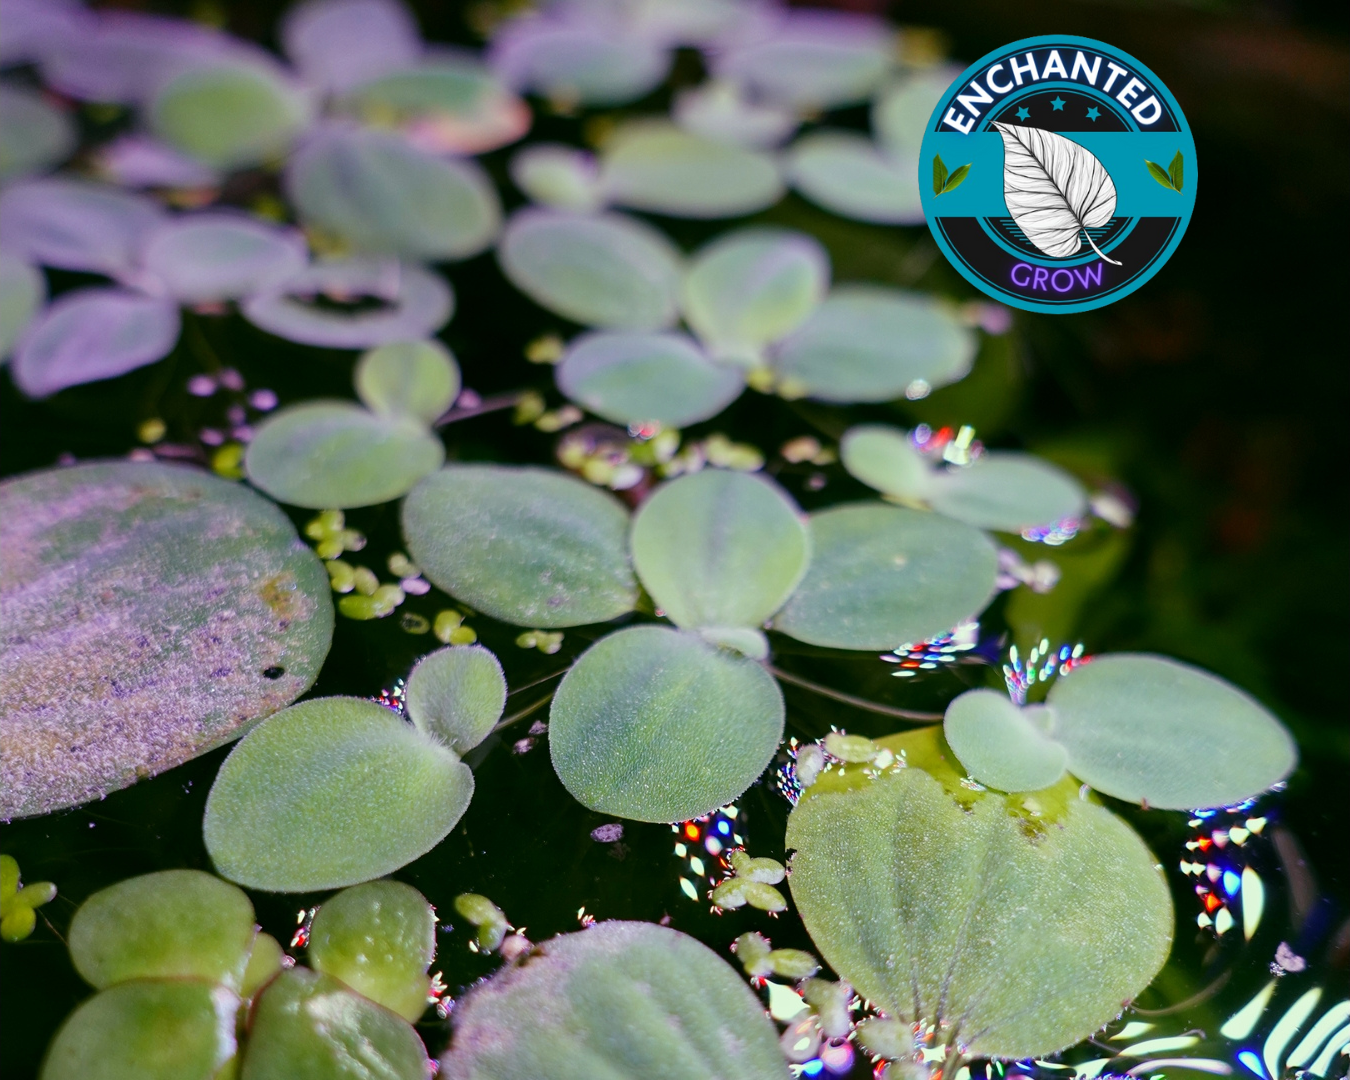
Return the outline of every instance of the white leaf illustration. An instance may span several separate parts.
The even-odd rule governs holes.
[[[1100,258],[1115,265],[1122,265],[1099,250],[1086,229],[1104,227],[1115,213],[1117,198],[1116,187],[1102,163],[1085,147],[1054,132],[1032,127],[1019,127],[997,122],[993,126],[1001,133],[1005,148],[1004,193],[1008,210],[1029,241],[1039,250],[1050,257],[1068,257],[1081,250],[1080,232]]]

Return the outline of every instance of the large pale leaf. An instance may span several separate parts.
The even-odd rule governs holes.
[[[77,143],[76,129],[68,114],[37,93],[8,84],[0,84],[0,182],[6,183],[18,177],[46,171],[68,156]]]
[[[254,908],[241,889],[199,870],[168,870],[127,879],[94,893],[77,910],[70,924],[68,943],[74,968],[97,989],[141,978],[198,978],[239,991],[255,936]]]
[[[654,422],[678,428],[712,418],[737,398],[744,388],[744,378],[739,369],[712,361],[691,339],[676,333],[602,332],[579,337],[571,344],[554,373],[559,389],[572,400],[598,416],[623,425]]]
[[[795,142],[789,152],[787,171],[792,185],[808,199],[841,216],[874,223],[912,225],[924,221],[920,198],[916,158],[908,156],[891,156],[879,150],[871,141],[860,135],[841,131],[816,131]]]
[[[421,658],[408,677],[405,692],[407,716],[419,730],[443,742],[458,754],[465,754],[485,739],[502,715],[507,697],[507,686],[500,663],[490,651],[477,645],[444,648]]]
[[[840,458],[847,471],[860,481],[885,494],[905,500],[926,502],[934,482],[935,470],[926,457],[917,450],[903,431],[884,425],[858,425],[845,433],[840,443]]]
[[[828,255],[818,241],[806,234],[779,228],[749,227],[721,236],[698,252],[686,277],[683,290],[683,312],[689,324],[705,341],[715,344],[759,346],[778,339],[796,328],[823,300],[829,283],[830,267]]]
[[[739,974],[707,947],[683,933],[647,923],[610,921],[547,941],[522,964],[509,966],[471,992],[456,1006],[454,1039],[440,1066],[444,1080],[538,1080],[542,1077],[604,1076],[608,1080],[788,1080],[776,1029]]]
[[[962,69],[950,65],[941,65],[932,68],[920,70],[891,85],[875,99],[872,108],[872,125],[878,141],[892,156],[917,162],[922,140],[933,112],[941,98]]]
[[[983,453],[972,465],[937,472],[932,479],[927,500],[935,510],[979,527],[1014,532],[1033,527],[1051,525],[1065,518],[1078,519],[1085,513],[1087,506],[1086,494],[1081,485],[1070,473],[1048,462],[1029,454],[993,451]]]
[[[27,261],[7,251],[0,250],[0,361],[7,359],[15,343],[44,303],[47,293],[45,278],[41,271]]]
[[[162,285],[169,296],[185,304],[229,300],[275,289],[302,271],[309,259],[304,238],[297,231],[284,229],[242,214],[210,212],[175,219],[156,228],[146,238],[142,254],[142,268]]]
[[[288,11],[281,24],[280,37],[286,54],[308,82],[331,91],[342,91],[418,61],[423,48],[416,23],[407,7],[396,0],[307,0]]]
[[[268,65],[235,62],[195,66],[174,77],[157,90],[148,107],[148,121],[153,134],[180,151],[212,167],[227,169],[250,167],[282,154],[311,118],[313,106],[305,91]]]
[[[1288,776],[1297,762],[1297,750],[1289,733],[1269,711],[1237,687],[1209,673],[1164,657],[1139,654],[1115,654],[1100,657],[1056,682],[1046,700],[1053,713],[1050,734],[1068,750],[1070,771],[1093,787],[1109,795],[1162,808],[1181,809],[1229,805],[1258,794]]]
[[[632,535],[633,560],[640,579],[657,604],[675,624],[691,628],[758,628],[781,606],[801,580],[812,555],[807,529],[790,497],[771,481],[740,472],[711,468],[668,482],[647,499],[634,519]]]
[[[312,966],[409,1021],[416,1021],[427,1009],[429,983],[427,972],[435,953],[436,913],[423,895],[414,888],[398,881],[382,880],[353,886],[324,901],[313,921],[306,951]]]
[[[357,252],[391,254],[419,260],[464,259],[490,246],[500,228],[500,205],[488,175],[474,161],[443,159],[419,149],[398,133],[366,128],[333,125],[318,132],[290,159],[284,184],[302,222],[327,232]]]
[[[246,488],[193,469],[150,463],[111,462],[87,464],[20,476],[0,483],[0,541],[7,555],[0,566],[0,617],[5,643],[0,669],[0,818],[34,815],[92,800],[231,740],[256,720],[288,704],[310,687],[329,648],[334,623],[329,584],[321,564],[274,505]]]
[[[789,108],[751,98],[742,85],[730,80],[714,79],[697,86],[683,89],[676,93],[671,116],[682,128],[701,137],[754,149],[770,149],[781,143],[795,131],[800,121],[796,113]]]
[[[825,775],[807,791],[789,818],[786,844],[795,849],[790,880],[793,899],[822,957],[866,999],[902,1020],[956,1025],[962,1047],[971,1055],[1021,1059],[1051,1053],[1081,1040],[1115,1017],[1150,981],[1167,958],[1174,924],[1166,878],[1141,840],[1125,823],[1094,802],[1077,799],[1072,778],[1029,804],[1024,798],[968,791],[936,742],[936,728],[882,741],[911,765],[870,780],[859,766]]]
[[[419,479],[436,470],[444,462],[444,443],[413,419],[381,416],[345,401],[313,401],[281,410],[260,425],[244,456],[245,470],[251,482],[280,502],[317,509],[357,507],[387,502],[408,492]]]
[[[1120,264],[1101,253],[1086,230],[1106,226],[1115,213],[1117,198],[1115,184],[1101,162],[1084,146],[1057,133],[1037,128],[994,122],[1004,144],[1004,198],[1009,212],[1029,241],[1039,250],[1050,257],[1069,257],[1081,251],[1083,238],[1105,261]]]
[[[672,323],[676,316],[681,270],[680,254],[662,233],[632,218],[620,214],[584,215],[533,207],[514,214],[498,248],[499,262],[510,281],[543,307],[583,325],[631,329],[659,329]]]
[[[919,393],[959,380],[970,370],[977,348],[976,336],[957,319],[955,312],[922,294],[875,286],[854,285],[836,288],[808,320],[772,351],[771,364],[785,380],[793,380],[807,395],[826,401],[845,403],[883,401],[900,397],[908,391]]]
[[[568,475],[553,470],[487,465],[451,465],[421,481],[404,502],[402,526],[413,558],[432,582],[475,608],[501,620],[528,627],[563,627],[610,620],[631,610],[638,595],[627,552],[628,512],[614,497]]]
[[[943,516],[876,503],[856,503],[817,512],[810,516],[812,558],[807,574],[774,622],[775,628],[808,643],[830,647],[869,650],[922,641],[979,613],[994,594],[997,560],[994,544],[979,530]]]
[[[697,136],[664,121],[632,122],[614,133],[602,148],[601,180],[606,192],[614,203],[676,217],[713,218],[739,216],[761,210],[778,201],[784,190],[777,162],[770,155]]]
[[[345,1080],[351,1078],[378,1080],[425,1080],[431,1071],[424,1047],[413,1028],[393,1013],[347,988],[341,981],[329,975],[297,967],[282,972],[262,994],[252,1012],[248,1041],[239,1080]]]
[[[67,1080],[74,1077],[97,1077],[101,1080],[214,1080],[236,1051],[235,1025],[239,999],[227,988],[209,982],[185,979],[128,981],[102,992],[82,1003],[63,1024],[50,1045],[40,1075],[41,1080]]]
[[[250,888],[279,892],[298,892],[341,887],[385,875],[421,856],[442,841],[464,813],[473,794],[473,775],[454,753],[384,707],[366,699],[331,697],[312,699],[284,710],[254,729],[230,754],[218,773],[207,802],[203,831],[207,850],[221,875]]]
[[[944,734],[953,752],[974,779],[983,784],[1004,791],[1033,791],[1048,787],[1061,779],[1069,758],[1064,748],[1045,732],[1051,722],[1050,713],[1042,706],[1019,708],[1003,694],[988,689],[977,689],[961,694],[948,705],[944,720]]]
[[[143,237],[165,217],[161,207],[151,199],[104,185],[63,178],[50,178],[17,183],[0,192],[0,231],[6,249],[39,265],[115,276],[135,269]]]
[[[278,289],[250,297],[240,308],[247,319],[262,329],[291,341],[333,348],[355,349],[427,337],[445,325],[454,310],[454,295],[443,277],[419,266],[390,259],[359,258],[314,264]],[[322,304],[321,299],[375,300],[373,307],[348,310]]]
[[[392,342],[367,352],[359,361],[354,373],[354,381],[358,397],[376,414],[389,419],[406,418],[429,425],[451,407],[461,390],[461,374],[453,355],[441,342],[433,340]]]
[[[782,736],[785,706],[777,684],[758,663],[715,646],[690,633],[659,626],[628,627],[602,639],[579,658],[560,684],[551,708],[549,741],[554,769],[571,794],[594,811],[642,821],[675,822],[698,816],[734,800],[756,780],[770,761]]]

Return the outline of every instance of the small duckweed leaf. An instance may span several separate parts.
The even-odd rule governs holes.
[[[438,844],[461,818],[473,793],[473,775],[454,753],[380,705],[364,699],[331,697],[312,699],[276,714],[243,739],[222,765],[208,798],[203,828],[206,847],[220,873],[246,887],[276,892],[297,892],[336,888],[379,877],[411,862]]]
[[[167,188],[200,189],[221,186],[221,177],[219,172],[142,132],[128,131],[99,146],[94,152],[93,160],[98,174],[116,184],[130,188]]]
[[[163,209],[152,199],[109,186],[61,177],[25,181],[9,186],[0,195],[0,230],[6,250],[39,265],[116,276],[136,269],[144,236],[165,218]]]
[[[1211,674],[1164,657],[1141,654],[1115,654],[1094,658],[1090,664],[1057,681],[1047,699],[1054,716],[1053,737],[1068,749],[1070,770],[1094,788],[1115,797],[1163,809],[1184,809],[1231,805],[1261,793],[1290,774],[1297,761],[1297,749],[1288,731],[1269,711],[1237,687]]]
[[[691,936],[649,923],[610,921],[547,941],[521,966],[509,966],[467,994],[457,1006],[455,1037],[440,1065],[444,1080],[536,1080],[542,1076],[675,1077],[692,1080],[735,1077],[739,1080],[786,1080],[788,1075],[775,1028],[742,977],[719,956]]]
[[[784,704],[776,683],[758,663],[719,649],[695,635],[661,626],[628,627],[602,639],[581,656],[564,678],[552,703],[549,742],[554,767],[567,790],[591,810],[640,821],[675,822],[704,814],[735,799],[751,785],[769,763],[783,734]]]
[[[1013,797],[962,789],[960,802],[910,754],[910,767],[841,790],[821,781],[808,790],[790,816],[785,844],[795,850],[789,879],[794,901],[822,957],[865,998],[902,1022],[960,1023],[963,1045],[971,1055],[1018,1059],[1048,1054],[1080,1041],[1110,1020],[1149,983],[1169,954],[1174,918],[1167,882],[1144,843],[1123,821],[1095,803],[1070,797],[1057,821],[1046,826],[1013,811]]]
[[[389,1010],[351,990],[331,975],[296,967],[282,972],[261,995],[252,1012],[247,1049],[239,1080],[332,1080],[339,1077],[377,1077],[381,1080],[426,1080],[431,1070],[422,1041],[409,1024]]]
[[[635,568],[647,591],[673,622],[682,627],[758,628],[784,603],[805,574],[811,551],[807,530],[792,500],[773,482],[741,472],[709,468],[662,485],[642,506],[633,520],[632,547]]]
[[[670,216],[702,219],[739,216],[761,210],[777,202],[785,190],[776,161],[771,155],[699,137],[664,121],[641,121],[630,123],[613,134],[603,147],[601,169],[603,188],[614,203]]]
[[[681,334],[637,332],[604,332],[585,335],[573,341],[554,373],[560,390],[570,399],[597,416],[623,425],[653,423],[679,428],[716,416],[742,393],[745,381],[739,369],[713,362],[692,340]]]
[[[241,889],[199,870],[168,870],[127,879],[94,893],[77,909],[70,926],[68,941],[73,966],[96,990],[142,978],[195,978],[222,984],[235,992],[240,989],[255,935],[254,908]]]
[[[0,681],[0,747],[0,817],[29,816],[92,800],[227,742],[254,721],[283,707],[308,689],[329,649],[333,627],[331,593],[323,567],[275,505],[248,489],[192,468],[126,461],[84,464],[11,478],[0,484],[0,618],[9,639]]]
[[[376,414],[388,418],[406,418],[429,425],[451,407],[461,390],[461,376],[457,362],[448,348],[434,340],[391,342],[367,352],[359,361],[354,374],[356,392],[366,406]]]
[[[15,343],[45,302],[47,291],[45,278],[41,271],[23,259],[6,251],[0,251],[0,362],[8,358]]]
[[[1047,734],[1037,722],[1045,711],[1043,706],[1020,708],[1002,694],[988,689],[977,689],[961,694],[947,706],[944,724],[944,734],[952,750],[974,779],[984,785],[1008,792],[1036,791],[1056,783],[1064,774],[1068,757],[1064,747]]]
[[[306,91],[263,64],[221,62],[190,67],[168,81],[155,94],[147,109],[151,132],[166,143],[209,166],[224,169],[251,167],[281,155],[312,117],[313,105]]]
[[[418,260],[459,260],[476,254],[492,244],[500,228],[500,204],[489,177],[474,161],[442,158],[417,148],[402,135],[392,132],[334,124],[319,131],[289,160],[284,186],[304,224],[324,229],[360,253],[391,254]]]
[[[840,216],[873,223],[913,225],[923,222],[916,159],[908,155],[894,158],[882,153],[867,137],[851,132],[824,130],[811,133],[797,140],[788,151],[787,175],[794,188],[811,201]]]
[[[280,36],[284,51],[308,83],[339,92],[418,61],[424,49],[416,23],[407,7],[396,0],[307,0],[289,10],[281,23]]]
[[[1087,509],[1087,497],[1081,485],[1069,472],[1030,454],[994,451],[984,453],[969,466],[934,472],[927,497],[934,510],[981,528],[1015,532],[1032,527],[1050,525],[1064,518],[1079,519]]]
[[[78,139],[75,126],[68,113],[52,104],[39,93],[3,83],[0,87],[0,183],[8,183],[22,176],[44,172],[66,158],[76,146]]]
[[[515,153],[510,161],[510,176],[515,185],[534,202],[568,211],[591,212],[599,209],[603,203],[603,194],[599,188],[598,167],[593,155],[570,146],[553,143],[534,143]]]
[[[307,948],[311,966],[318,971],[338,979],[354,990],[412,1023],[426,1011],[429,980],[426,974],[435,955],[436,914],[424,896],[412,886],[390,879],[353,886],[324,901],[313,921]]]
[[[417,728],[463,755],[483,741],[503,714],[507,693],[507,686],[501,666],[493,653],[479,645],[445,647],[422,658],[413,669],[407,680],[405,695],[407,714]]]
[[[258,427],[244,457],[245,470],[251,482],[280,502],[316,509],[356,507],[384,503],[405,494],[423,477],[435,471],[444,462],[444,444],[414,420],[381,417],[344,401],[314,401],[280,410]]]
[[[971,368],[977,348],[977,337],[957,319],[956,313],[923,294],[876,286],[853,285],[834,289],[808,320],[773,350],[770,363],[781,378],[798,380],[813,398],[837,403],[876,402],[900,398],[917,382],[933,389],[961,379]]]
[[[507,278],[531,299],[549,310],[584,325],[612,328],[652,330],[669,326],[676,317],[681,269],[680,254],[665,236],[646,224],[622,214],[584,215],[542,208],[527,208],[513,216],[498,248],[498,259]]]
[[[885,152],[894,159],[917,159],[928,122],[939,101],[961,69],[946,64],[918,71],[891,85],[874,100],[871,114],[872,126],[878,142]],[[934,171],[934,192],[941,190]]]
[[[846,432],[840,443],[840,456],[845,469],[858,480],[885,494],[908,500],[927,501],[933,486],[934,468],[913,445],[904,431],[884,425],[859,425]]]
[[[416,340],[431,335],[446,325],[454,309],[454,296],[444,277],[414,264],[388,259],[357,258],[315,264],[273,291],[258,294],[244,301],[241,310],[246,318],[261,329],[291,341],[330,348],[361,349],[397,341]],[[347,310],[315,303],[319,296],[376,301],[364,310]]]
[[[122,983],[87,999],[67,1018],[53,1040],[43,1064],[39,1080],[65,1080],[72,1077],[98,1077],[102,1080],[213,1080],[236,1052],[235,1016],[240,1001],[230,990],[214,983],[189,979],[149,979]]]
[[[494,35],[488,61],[501,79],[514,90],[586,106],[617,106],[641,98],[663,81],[671,65],[671,54],[659,42],[628,33],[610,21],[555,18],[545,14],[513,19]]]
[[[682,306],[686,320],[698,335],[709,343],[760,346],[781,338],[802,323],[823,300],[829,284],[830,270],[829,257],[818,241],[806,234],[779,228],[749,227],[719,237],[696,254],[684,282]]]
[[[308,260],[306,244],[301,234],[240,214],[209,212],[173,220],[154,229],[146,238],[142,256],[142,267],[166,288],[167,294],[185,305],[241,298],[280,287],[303,270]]]
[[[606,621],[631,611],[638,595],[627,551],[628,512],[616,498],[568,475],[553,470],[484,465],[451,465],[422,480],[403,503],[403,527],[412,557],[433,583],[485,614],[523,627],[551,629]]]
[[[997,558],[994,544],[978,529],[938,515],[876,503],[855,503],[817,512],[809,517],[813,559],[805,577],[774,622],[775,628],[809,644],[846,649],[894,648],[901,643],[923,641],[979,613],[996,591]]]

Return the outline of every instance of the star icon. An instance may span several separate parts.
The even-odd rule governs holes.
[[[1097,107],[1092,107],[1087,110],[1087,118],[1095,122],[1100,117],[1100,111]]]
[[[1054,111],[1062,111],[1065,104],[1065,100],[1058,96],[1050,102]]]
[[[1020,107],[1016,113],[1017,118],[1024,121],[1029,118],[1029,110],[1024,107]]]

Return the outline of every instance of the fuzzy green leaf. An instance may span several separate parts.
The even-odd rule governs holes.
[[[840,443],[840,456],[845,469],[858,480],[883,493],[905,500],[926,502],[935,478],[935,469],[909,440],[905,432],[892,427],[881,425],[859,425],[846,432]]]
[[[1082,517],[1087,508],[1087,496],[1081,484],[1068,472],[1042,459],[1025,453],[992,451],[984,453],[970,465],[938,471],[931,478],[927,500],[934,510],[977,527],[1012,532]]]
[[[984,785],[1008,792],[1036,791],[1056,783],[1064,774],[1068,757],[1064,748],[1046,733],[1049,719],[1044,706],[1018,707],[1003,694],[988,689],[977,689],[961,694],[948,705],[944,721],[944,733],[950,747],[975,780]]]
[[[481,645],[444,648],[423,657],[408,676],[405,692],[406,712],[416,727],[462,755],[483,741],[502,715],[507,695],[506,680],[496,656]]]
[[[454,403],[461,386],[460,370],[451,352],[437,340],[388,343],[371,350],[362,356],[353,375],[357,394],[370,410],[378,415],[393,419],[407,418],[425,424],[431,424]]]

